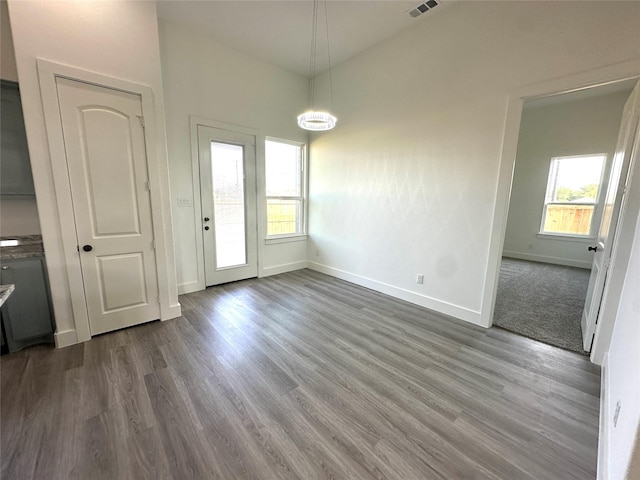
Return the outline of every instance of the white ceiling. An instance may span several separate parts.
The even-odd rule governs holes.
[[[193,31],[209,37],[225,45],[304,76],[309,76],[309,61],[313,3],[308,0],[199,0],[157,0],[158,15],[161,19],[181,24]],[[328,0],[327,5],[331,60],[331,65],[334,66],[418,23],[427,21],[448,5],[442,4],[415,19],[411,18],[407,12],[426,0]],[[320,1],[316,73],[326,70],[327,66],[326,36],[324,26],[324,3]]]

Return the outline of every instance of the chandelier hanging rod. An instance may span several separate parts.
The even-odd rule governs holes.
[[[315,86],[317,47],[318,11],[319,0],[314,0],[313,5],[312,25],[309,68],[309,94],[308,98],[310,110],[298,116],[298,124],[301,128],[312,131],[322,131],[334,128],[337,120],[335,116],[327,112],[319,111],[314,110],[315,100]],[[333,107],[333,89],[328,22],[328,17],[326,0],[324,1],[325,30],[326,34],[329,75],[330,101],[329,105],[332,110]]]

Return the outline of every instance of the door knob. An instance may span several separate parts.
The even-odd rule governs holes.
[[[211,228],[209,226],[205,226],[204,228],[205,230],[209,230]]]
[[[210,218],[208,217],[204,217],[204,221],[206,222],[210,221]]]
[[[589,251],[597,252],[598,247],[596,246],[589,246],[588,248],[588,252]]]
[[[82,251],[89,252],[94,248],[90,245],[85,245],[81,248],[84,250]]]

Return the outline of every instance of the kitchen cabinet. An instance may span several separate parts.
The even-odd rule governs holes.
[[[0,122],[0,170],[0,195],[35,195],[22,108],[19,88],[17,83],[3,80],[0,83],[0,103],[1,107]]]
[[[2,321],[4,328],[8,347],[10,352],[16,351],[28,346],[40,343],[53,342],[53,318],[44,258],[45,257],[34,257],[2,260],[2,266],[0,270],[0,284],[13,284],[15,289],[11,296],[2,307]]]

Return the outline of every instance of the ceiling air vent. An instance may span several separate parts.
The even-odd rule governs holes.
[[[408,14],[413,18],[415,18],[435,7],[438,6],[438,2],[435,0],[429,0],[419,5],[415,8],[409,11]]]

